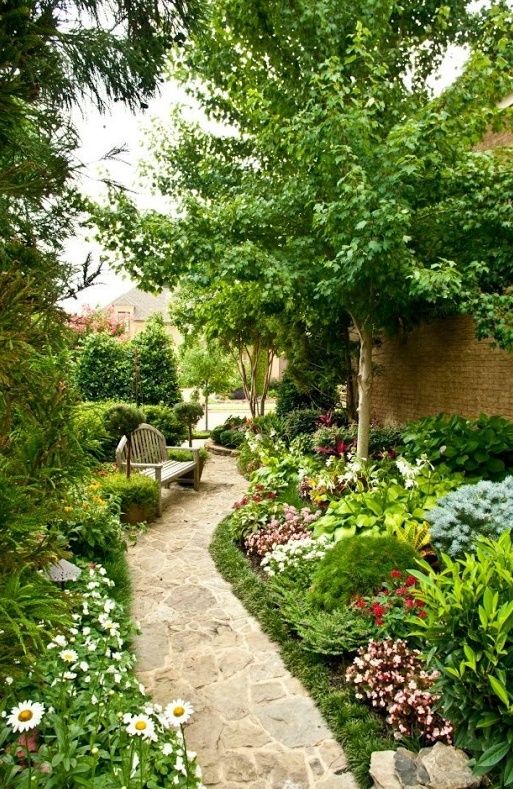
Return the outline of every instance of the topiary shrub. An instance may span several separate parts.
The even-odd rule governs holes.
[[[214,443],[223,446],[230,448],[237,448],[242,445],[245,435],[245,431],[249,426],[248,420],[243,417],[230,416],[223,424],[216,427],[211,431],[211,437]]]
[[[113,473],[101,478],[101,489],[103,493],[118,502],[120,509],[122,522],[135,523],[152,521],[156,516],[158,509],[160,490],[159,485],[152,479],[142,474],[134,474],[129,478],[120,473]]]
[[[146,422],[159,430],[165,436],[167,444],[171,446],[180,446],[187,436],[187,427],[185,423],[179,420],[177,415],[173,409],[167,406],[161,405],[145,405],[143,408]]]
[[[395,569],[403,571],[414,566],[418,555],[410,545],[393,537],[368,537],[356,536],[346,538],[335,545],[320,562],[314,575],[309,595],[312,601],[322,609],[331,611],[346,605],[353,595],[363,595],[378,591],[389,577],[391,571]]]
[[[507,477],[503,482],[497,483],[483,481],[473,485],[465,485],[443,497],[438,503],[425,517],[431,525],[431,536],[433,545],[439,550],[453,557],[458,557],[473,550],[476,539],[480,536],[495,538],[504,531],[513,528],[513,477]]]
[[[189,446],[192,446],[192,432],[194,427],[204,414],[204,409],[202,405],[197,402],[189,401],[191,402],[181,402],[176,404],[173,410],[178,421],[186,426],[189,442]]]
[[[245,439],[244,434],[240,431],[231,429],[229,430],[225,430],[220,433],[218,439],[218,443],[222,446],[235,449],[241,446]]]
[[[132,340],[131,345],[133,357],[133,389],[136,400],[144,405],[151,404],[155,405],[162,404],[171,406],[180,401],[181,397],[178,381],[177,363],[174,352],[173,342],[166,329],[161,314],[155,314],[147,322],[144,329]]]
[[[85,338],[78,353],[73,373],[76,384],[84,399],[92,401],[119,400],[130,400],[132,396],[132,353],[130,343],[123,342],[105,333],[92,333]]]

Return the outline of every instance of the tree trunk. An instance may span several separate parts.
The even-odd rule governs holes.
[[[189,447],[191,447],[192,449],[193,443],[192,436],[193,432],[192,423],[189,423],[188,427],[189,441]]]
[[[357,421],[357,400],[355,392],[355,384],[351,353],[350,343],[348,327],[346,326],[344,330],[344,337],[343,339],[345,347],[346,366],[347,370],[346,379],[346,407],[348,418],[351,422]]]
[[[205,393],[204,397],[205,413],[205,430],[208,430],[208,403],[209,395]]]
[[[355,327],[358,333],[360,340],[359,365],[358,372],[358,416],[357,457],[363,459],[368,459],[371,407],[372,381],[373,374],[372,367],[372,358],[373,336],[372,332],[364,323],[361,327],[355,320]]]
[[[131,436],[127,436],[127,456],[126,471],[127,479],[130,479],[131,473]]]

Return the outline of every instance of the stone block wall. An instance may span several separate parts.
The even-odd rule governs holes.
[[[406,336],[384,339],[374,352],[375,376],[373,395],[373,418],[381,424],[401,424],[409,420],[442,412],[475,418],[479,413],[496,414],[513,419],[513,354],[495,348],[490,341],[478,341],[475,337],[472,318],[458,316],[423,324]]]

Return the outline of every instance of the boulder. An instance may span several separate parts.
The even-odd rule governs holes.
[[[468,764],[469,760],[464,752],[452,746],[437,743],[432,747],[422,749],[417,755],[401,747],[396,751],[388,751],[374,752],[371,757],[370,775],[374,782],[374,789],[444,789],[476,789],[483,785],[483,779],[473,774]]]

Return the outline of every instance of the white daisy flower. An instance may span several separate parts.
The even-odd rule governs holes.
[[[130,721],[126,728],[128,734],[132,736],[141,736],[142,738],[154,741],[157,739],[153,722],[147,715],[136,715],[131,717]]]
[[[11,709],[7,722],[14,732],[26,732],[38,726],[44,714],[45,709],[43,704],[26,700]]]
[[[172,754],[173,752],[173,748],[171,744],[170,743],[166,743],[162,746],[161,750],[163,754],[163,755],[168,756]]]
[[[176,699],[166,706],[165,711],[166,718],[170,725],[177,727],[187,722],[194,711],[191,704],[181,699]]]
[[[71,663],[76,662],[78,658],[78,655],[76,651],[72,649],[64,649],[58,654],[64,662]]]

